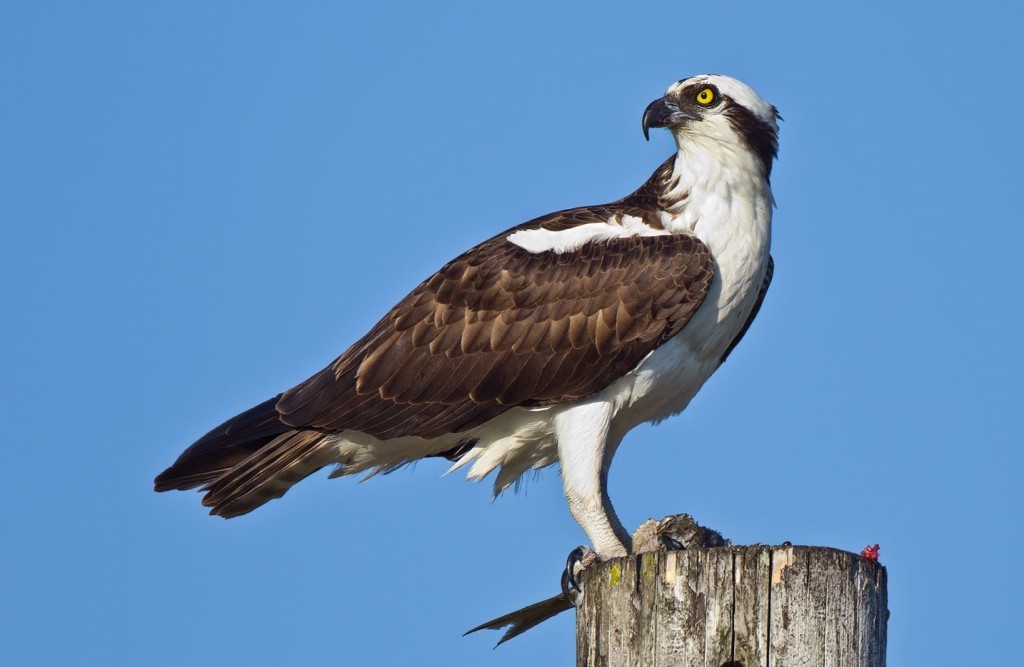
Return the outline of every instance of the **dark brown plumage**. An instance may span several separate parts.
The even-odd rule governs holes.
[[[276,410],[275,406],[281,395],[272,398],[232,418],[210,431],[182,453],[172,466],[159,475],[155,481],[155,490],[159,492],[171,490],[187,490],[207,483],[236,466],[279,436],[293,429],[282,423]]]
[[[477,427],[512,406],[562,403],[592,395],[633,368],[647,353],[680,331],[701,301],[713,277],[713,262],[707,248],[693,236],[631,237],[589,244],[577,253],[531,253],[505,240],[505,234],[483,243],[445,266],[406,297],[366,336],[323,371],[284,394],[277,405],[282,421],[293,426],[331,430],[355,430],[382,439],[413,435],[428,438]]]
[[[544,216],[497,235],[454,259],[406,296],[361,339],[325,369],[294,388],[226,422],[196,442],[156,479],[157,491],[205,486],[205,502],[215,515],[236,516],[284,493],[291,484],[330,462],[321,445],[332,432],[355,431],[383,440],[405,436],[432,438],[475,428],[512,407],[555,404],[591,396],[634,368],[651,351],[679,332],[700,305],[714,276],[714,262],[706,245],[690,235],[633,236],[588,243],[573,252],[530,252],[506,240],[515,231],[540,228],[555,231],[632,214],[659,229],[657,210],[673,202],[663,201],[672,174],[670,159],[637,192],[612,204],[572,209]]]

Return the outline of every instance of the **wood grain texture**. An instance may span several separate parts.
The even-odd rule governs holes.
[[[585,595],[577,616],[577,666],[699,665],[705,667],[885,667],[887,601],[885,568],[854,554],[821,547],[757,546],[664,551],[617,559],[590,567],[583,575]]]

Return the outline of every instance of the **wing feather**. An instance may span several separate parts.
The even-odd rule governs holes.
[[[529,252],[507,241],[507,232],[480,245],[448,264],[404,299],[363,338],[327,368],[283,395],[276,406],[283,422],[294,428],[360,431],[382,439],[404,436],[432,437],[477,426],[512,406],[551,404],[591,396],[637,365],[649,352],[682,329],[702,301],[713,278],[714,264],[707,247],[693,236],[674,235],[616,238],[587,243],[574,252]],[[592,221],[585,212],[571,211],[546,223],[554,230],[568,218]]]
[[[474,428],[513,406],[540,406],[578,399],[595,393],[636,366],[649,352],[680,331],[706,296],[715,267],[707,247],[688,235],[597,239],[570,252],[529,252],[507,241],[510,234],[529,229],[556,232],[591,223],[603,223],[626,214],[638,216],[658,230],[656,195],[672,171],[670,158],[638,192],[614,204],[568,210],[539,218],[491,238],[449,263],[399,303],[361,339],[325,369],[289,391],[240,414],[199,439],[154,481],[158,491],[206,486],[205,503],[221,516],[236,516],[282,494],[299,479],[337,459],[331,432],[354,430],[383,439],[405,436],[429,438]],[[469,436],[442,454],[454,459],[475,441]]]

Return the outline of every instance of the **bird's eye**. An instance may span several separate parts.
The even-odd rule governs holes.
[[[695,98],[698,104],[703,106],[707,106],[711,104],[715,101],[716,97],[715,91],[709,87],[704,87],[698,91]]]

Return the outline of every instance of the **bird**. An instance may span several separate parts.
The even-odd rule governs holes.
[[[334,466],[331,477],[384,474],[425,458],[442,457],[475,481],[494,473],[494,495],[516,484],[526,472],[558,464],[569,510],[586,535],[597,560],[630,554],[631,537],[617,516],[607,493],[609,466],[626,433],[640,424],[660,421],[683,410],[744,337],[761,306],[775,269],[770,250],[773,197],[769,181],[778,150],[779,112],[743,82],[727,76],[706,74],[679,80],[646,107],[641,120],[645,139],[652,128],[667,128],[677,148],[636,191],[611,203],[573,208],[544,215],[497,234],[456,257],[416,287],[327,367],[295,386],[230,419],[198,439],[154,480],[155,491],[199,489],[211,514],[229,518],[249,513],[323,467]]]

